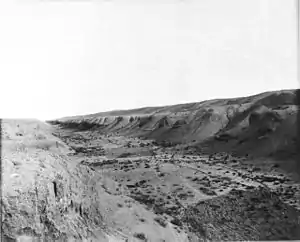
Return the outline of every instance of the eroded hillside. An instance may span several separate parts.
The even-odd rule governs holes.
[[[103,133],[120,135],[154,140],[158,142],[176,144],[181,144],[189,148],[193,147],[202,153],[228,152],[238,155],[250,155],[254,157],[271,156],[275,159],[290,159],[293,164],[298,150],[296,146],[298,141],[297,130],[297,111],[299,107],[296,103],[296,90],[285,90],[281,91],[268,92],[248,97],[229,99],[223,99],[211,100],[198,103],[181,104],[172,106],[144,108],[132,110],[107,112],[75,117],[64,118],[59,120],[51,121],[66,127],[83,129],[96,129]]]

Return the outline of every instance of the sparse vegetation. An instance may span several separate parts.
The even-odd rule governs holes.
[[[163,227],[166,227],[167,225],[166,221],[162,218],[160,217],[156,217],[154,220]]]
[[[143,233],[134,233],[133,237],[134,235],[134,237],[139,239],[140,240],[147,241],[146,235]]]
[[[41,214],[41,223],[56,236],[52,241],[63,235],[61,227],[70,234],[75,233],[79,241],[94,228],[112,229],[105,227],[112,223],[121,231],[135,231],[134,238],[144,241],[154,241],[151,237],[151,226],[159,226],[163,235],[176,234],[177,229],[192,232],[200,240],[218,241],[222,239],[231,241],[258,240],[299,239],[295,231],[300,230],[298,221],[299,213],[294,207],[300,206],[296,196],[300,188],[293,181],[286,178],[285,168],[288,167],[290,172],[294,172],[290,161],[278,157],[275,148],[289,155],[288,146],[295,154],[295,135],[293,122],[298,119],[291,113],[285,111],[294,108],[286,104],[285,108],[280,108],[280,103],[272,104],[273,100],[266,94],[263,98],[258,96],[254,98],[239,98],[232,100],[218,100],[208,103],[169,107],[158,109],[153,108],[146,114],[140,111],[133,115],[127,110],[126,117],[119,115],[117,110],[112,117],[100,116],[79,117],[50,122],[53,127],[51,132],[45,131],[42,123],[27,126],[16,124],[10,129],[1,128],[4,150],[8,158],[4,159],[3,169],[11,174],[4,176],[5,182],[14,188],[13,195],[21,197],[18,201],[28,205],[28,209],[22,207],[20,214],[10,196],[11,201],[4,200],[4,223],[15,221],[20,224],[5,227],[7,231],[19,226],[33,234],[38,230],[25,229],[27,225],[34,226],[35,222],[29,218],[30,208],[36,208]],[[34,173],[34,188],[28,193],[16,186],[30,187],[27,177],[21,175],[25,167],[29,177]],[[131,222],[149,228],[147,235],[130,226]],[[122,230],[122,219],[132,220],[127,223],[126,229]],[[40,206],[40,203],[51,203],[51,195],[56,204]],[[255,157],[268,155],[267,162]],[[258,187],[270,187],[273,191],[264,191]],[[167,226],[170,215],[173,226]],[[66,153],[72,146],[72,154]],[[279,117],[274,112],[274,107],[278,113]],[[128,197],[123,205],[124,197]]]
[[[179,219],[175,217],[176,218],[173,218],[170,222],[175,225],[179,227],[183,226],[182,225],[182,221]]]
[[[46,138],[46,136],[42,134],[37,134],[36,137],[37,140],[45,140]]]
[[[132,156],[132,153],[126,152],[127,153],[123,153],[118,156],[118,158],[126,158]]]

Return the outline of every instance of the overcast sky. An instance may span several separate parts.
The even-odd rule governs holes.
[[[218,97],[234,97],[254,94],[269,90],[297,88],[296,67],[296,15],[295,0],[183,0],[179,1],[159,0],[86,1],[74,0],[9,0],[0,2],[0,78],[1,82],[0,109],[0,117],[49,119],[72,115],[93,113],[102,111],[200,101]]]

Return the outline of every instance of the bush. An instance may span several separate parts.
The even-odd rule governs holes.
[[[180,226],[178,227],[182,226],[182,222],[177,218],[173,218],[170,222],[175,225]]]
[[[131,156],[133,154],[128,152],[127,153],[123,153],[118,156],[118,158],[126,158]]]
[[[166,227],[167,225],[166,221],[162,218],[160,217],[156,217],[154,220],[163,227]]]
[[[38,140],[42,140],[46,139],[46,136],[42,135],[44,134],[39,134],[37,135],[36,136],[37,141]]]
[[[141,240],[147,241],[147,239],[144,233],[134,233],[134,235],[133,236]]]

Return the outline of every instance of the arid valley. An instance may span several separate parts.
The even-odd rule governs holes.
[[[297,113],[300,105],[296,103],[296,90],[284,90],[258,94],[254,96],[229,99],[218,99],[201,102],[161,107],[151,107],[132,110],[116,111],[64,118],[45,122],[37,120],[15,120],[3,119],[1,124],[2,172],[2,241],[163,241],[167,242],[214,241],[300,240],[300,186],[297,142]]]

